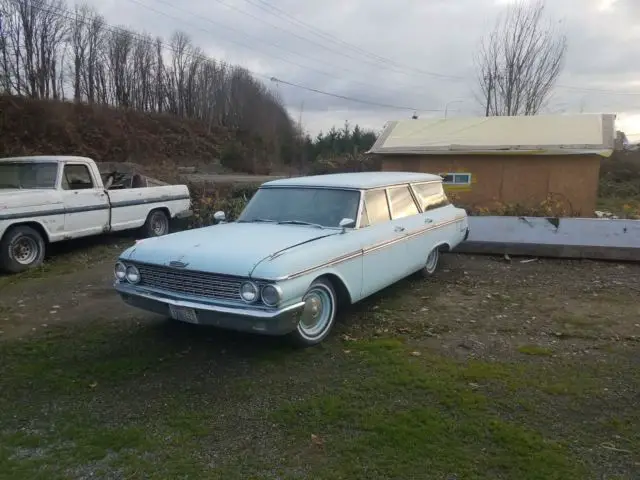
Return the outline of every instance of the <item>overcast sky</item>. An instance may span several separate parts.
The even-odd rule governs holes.
[[[387,120],[411,117],[414,108],[421,117],[443,116],[446,108],[449,116],[481,114],[482,110],[474,95],[476,87],[473,58],[480,40],[511,0],[325,0],[316,2],[291,0],[89,0],[105,17],[109,24],[126,26],[168,39],[174,30],[184,30],[208,55],[247,67],[278,91],[295,120],[301,115],[306,130],[313,134],[348,121],[379,130]],[[546,113],[606,112],[618,114],[619,126],[633,139],[640,140],[640,0],[547,0],[548,15],[559,21],[567,34],[569,44],[565,68],[547,108]],[[272,76],[287,82],[337,95],[401,108],[386,108],[329,96],[269,80]]]

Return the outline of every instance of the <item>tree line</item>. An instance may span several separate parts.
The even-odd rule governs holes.
[[[363,129],[357,124],[353,127],[346,121],[342,128],[337,130],[335,126],[325,132],[321,132],[314,138],[306,134],[304,141],[304,156],[309,159],[314,160],[351,155],[356,155],[364,153],[372,147],[377,137],[377,133],[371,130]]]
[[[0,93],[39,99],[69,100],[91,104],[100,104],[149,112],[166,113],[202,121],[211,129],[219,127],[242,130],[256,135],[269,142],[278,149],[297,141],[299,133],[279,98],[247,70],[206,56],[202,50],[194,45],[187,34],[177,31],[166,44],[163,39],[129,29],[110,27],[96,10],[85,4],[68,11],[65,0],[0,0]]]

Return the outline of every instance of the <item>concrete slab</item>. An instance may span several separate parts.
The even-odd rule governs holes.
[[[625,261],[640,261],[640,220],[576,218],[512,217],[489,216],[469,216],[470,237],[455,250],[462,253],[491,254],[503,254],[542,257],[573,258]]]

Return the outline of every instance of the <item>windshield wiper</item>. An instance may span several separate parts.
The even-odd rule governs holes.
[[[302,221],[296,220],[288,220],[284,221],[280,221],[276,223],[281,224],[299,225],[312,226],[318,228],[323,228],[325,227],[321,225],[316,223]]]
[[[245,220],[239,220],[238,223],[255,223],[253,222],[260,223],[276,223],[276,221],[275,220],[259,218],[255,218],[257,219]]]

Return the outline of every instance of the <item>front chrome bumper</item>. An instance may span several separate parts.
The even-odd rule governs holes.
[[[197,319],[194,323],[228,329],[270,335],[281,335],[286,334],[294,330],[297,324],[297,313],[305,306],[303,301],[277,310],[243,307],[232,307],[209,303],[205,303],[188,300],[169,294],[149,291],[127,283],[115,282],[114,287],[124,302],[134,307],[161,315],[171,317],[170,306],[194,310]]]

